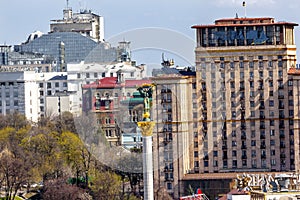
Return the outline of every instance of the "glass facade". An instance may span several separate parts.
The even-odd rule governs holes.
[[[18,46],[18,51],[23,52],[28,52],[39,53],[53,56],[57,62],[59,59],[59,50],[61,42],[63,42],[65,46],[65,63],[77,63],[82,61],[91,62],[112,62],[117,60],[117,48],[112,48],[108,45],[104,43],[98,43],[89,38],[82,35],[78,33],[70,32],[58,32],[46,34],[28,43]]]

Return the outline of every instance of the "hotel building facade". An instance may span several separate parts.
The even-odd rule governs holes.
[[[179,159],[173,159],[172,164],[173,176],[171,180],[157,165],[158,172],[154,174],[156,180],[165,175],[165,186],[175,199],[186,194],[186,188],[200,188],[211,198],[216,198],[217,194],[229,192],[230,188],[230,183],[237,173],[260,173],[299,172],[299,136],[298,123],[299,115],[295,101],[300,95],[294,91],[298,82],[293,79],[297,76],[287,71],[296,67],[296,50],[294,28],[299,24],[286,22],[276,22],[274,18],[266,17],[264,18],[237,18],[216,20],[213,25],[195,25],[197,45],[195,51],[196,73],[195,83],[190,82],[190,86],[186,86],[186,90],[190,89],[190,94],[184,94],[185,88],[178,91],[174,88],[176,83],[170,84],[166,91],[182,100],[183,95],[187,95],[186,101],[180,101],[180,108],[185,107],[185,111],[177,109],[178,104],[172,104],[166,109],[176,113],[168,122],[172,134],[172,149],[158,151],[172,152],[173,156],[181,155]],[[186,126],[188,134],[184,135],[184,129],[180,133],[172,127],[180,122],[175,116],[179,116],[190,125]],[[157,140],[155,130],[153,144],[157,145],[161,140],[169,141],[157,124]],[[165,108],[163,99],[159,102],[154,96],[154,110],[161,106],[161,111],[156,112],[161,117]],[[154,163],[163,166],[163,160],[155,152],[158,147],[154,147]],[[188,140],[186,150],[174,149],[173,147],[181,147],[175,143],[185,144]],[[161,78],[161,86],[168,85],[169,79]],[[163,89],[157,83],[157,91],[163,93]],[[187,146],[192,146],[192,152],[190,150]],[[158,96],[163,98],[164,93]],[[177,166],[181,169],[176,171]]]

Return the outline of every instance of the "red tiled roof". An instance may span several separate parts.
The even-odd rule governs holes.
[[[296,68],[291,68],[288,70],[288,74],[291,75],[300,75],[300,69]]]
[[[83,85],[82,87],[86,89],[91,88],[114,88],[123,86],[128,87],[135,87],[141,85],[145,83],[151,83],[151,80],[147,79],[137,80],[125,80],[125,85],[117,83],[117,77],[105,77],[105,78],[98,80],[90,84]]]
[[[204,25],[195,25],[190,28],[194,28],[195,29],[200,28],[204,28],[221,27],[232,27],[249,26],[259,26],[266,25],[264,26],[273,25],[285,25],[298,26],[298,24],[289,22],[277,22],[273,23],[259,23],[243,24],[220,24]]]
[[[258,20],[271,20],[275,18],[269,17],[258,17],[254,18],[256,17],[248,18],[248,17],[246,18],[227,18],[219,19],[215,20],[215,22],[230,21],[243,21]]]
[[[263,17],[259,18],[227,18],[215,20],[215,24],[203,25],[195,25],[191,27],[194,28],[202,28],[221,27],[226,27],[230,26],[232,27],[247,26],[251,26],[266,25],[264,26],[271,25],[285,25],[298,26],[298,24],[297,23],[287,22],[274,22],[274,18],[270,17]],[[253,21],[253,23],[241,23],[243,24],[236,23],[232,23],[234,22],[238,22],[241,21]],[[261,20],[263,20],[263,22],[257,22]],[[227,22],[229,23],[226,23]]]

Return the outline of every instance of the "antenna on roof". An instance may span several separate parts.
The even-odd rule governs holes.
[[[69,7],[69,0],[66,0],[67,6],[68,9]]]

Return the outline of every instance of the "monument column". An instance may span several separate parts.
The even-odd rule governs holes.
[[[138,121],[138,125],[141,130],[141,131],[143,138],[143,171],[144,193],[144,200],[153,200],[154,198],[153,181],[153,167],[152,146],[152,140],[153,130],[155,123],[151,121],[150,116],[150,101],[152,97],[152,94],[154,85],[150,84],[143,84],[142,86],[138,88],[138,90],[143,98],[144,98],[144,108],[143,121],[139,122]]]

